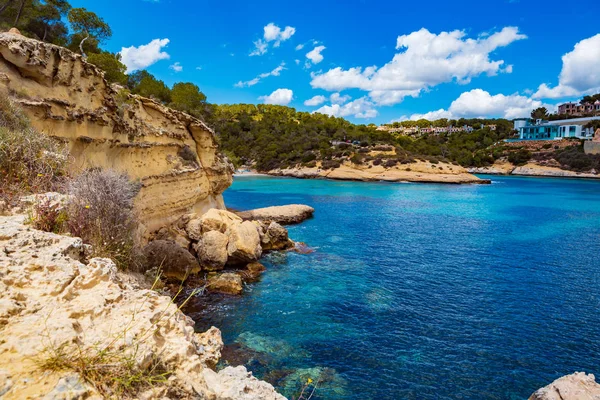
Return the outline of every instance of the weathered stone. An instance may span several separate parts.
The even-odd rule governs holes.
[[[264,235],[262,236],[261,241],[263,251],[276,250],[280,250],[287,249],[293,247],[293,242],[289,238],[287,229],[282,226],[278,223],[273,221],[268,226],[265,231]]]
[[[208,231],[202,235],[201,239],[195,247],[196,253],[202,269],[208,271],[215,271],[223,269],[228,259],[227,245],[229,240],[227,236],[219,231]]]
[[[239,295],[242,291],[243,285],[241,277],[235,273],[224,273],[209,278],[207,287],[210,291],[228,294]]]
[[[222,343],[218,329],[212,327],[206,335],[194,334],[194,322],[180,311],[171,298],[149,289],[150,283],[138,284],[136,275],[119,271],[110,259],[94,259],[83,263],[69,256],[73,248],[80,247],[81,240],[32,229],[24,224],[25,216],[0,217],[0,256],[0,361],[0,395],[3,399],[84,398],[91,400],[101,400],[101,395],[68,371],[43,371],[33,360],[44,360],[49,344],[73,355],[82,350],[91,355],[100,349],[107,349],[110,354],[132,356],[141,368],[155,361],[161,363],[172,374],[166,382],[157,382],[150,395],[139,393],[132,397],[147,399],[165,398],[167,392],[177,393],[173,398],[284,400],[282,396],[276,393],[272,386],[253,377],[244,368],[243,373],[216,372],[209,368],[217,361]]]
[[[293,204],[291,205],[269,207],[240,212],[236,214],[245,220],[252,220],[273,221],[283,225],[299,223],[311,217],[314,212],[314,208],[306,205]]]
[[[596,400],[600,399],[600,385],[596,382],[593,374],[585,374],[585,372],[576,372],[576,373],[559,378],[547,386],[538,390],[529,397],[529,400]]]
[[[204,214],[200,218],[199,222],[201,226],[202,232],[206,232],[215,230],[220,232],[225,233],[231,225],[242,223],[242,219],[236,215],[230,212],[225,210],[215,209],[210,209]]]
[[[183,282],[189,275],[198,273],[201,270],[197,260],[191,253],[173,241],[163,240],[155,240],[143,248],[143,253],[146,270],[156,269],[162,271],[163,275],[168,278],[173,278]]]
[[[166,240],[173,241],[180,245],[183,248],[187,250],[190,248],[191,241],[185,231],[179,228],[175,225],[170,226],[161,228],[154,236],[153,240]]]
[[[218,362],[221,356],[221,351],[224,346],[220,330],[214,326],[204,333],[196,333],[196,342],[199,355],[204,364],[211,368],[214,368]]]
[[[262,253],[260,238],[257,228],[251,221],[244,221],[243,223],[230,225],[227,234],[229,236],[228,251],[229,257],[228,262],[232,264],[247,263],[258,260]]]

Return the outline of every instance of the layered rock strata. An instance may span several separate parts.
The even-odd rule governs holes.
[[[111,86],[106,81],[101,70],[86,61],[79,55],[61,47],[24,37],[14,33],[0,33],[0,86],[23,107],[35,128],[67,143],[73,158],[72,168],[74,172],[91,167],[111,168],[128,173],[131,179],[140,181],[142,188],[135,203],[148,233],[177,220],[184,213],[195,212],[201,213],[211,208],[224,208],[222,193],[231,183],[233,167],[218,151],[214,132],[200,120],[178,111],[173,110],[153,100],[130,94],[121,88]]]

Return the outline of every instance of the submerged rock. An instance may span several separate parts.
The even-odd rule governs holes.
[[[144,262],[146,271],[156,269],[161,271],[166,278],[173,278],[183,282],[189,275],[198,273],[200,270],[200,266],[194,256],[188,251],[175,242],[166,240],[155,240],[144,247],[143,252]]]
[[[261,274],[266,271],[266,267],[262,264],[258,262],[253,262],[246,265],[245,269],[240,270],[236,272],[242,277],[245,282],[253,282],[257,281]]]
[[[596,382],[593,374],[587,374],[584,372],[576,372],[576,373],[559,378],[547,386],[538,390],[529,397],[529,400],[596,400],[600,399],[600,385]]]
[[[307,205],[294,204],[290,205],[269,207],[240,212],[236,212],[238,216],[245,220],[273,221],[283,225],[299,223],[313,216],[314,210],[315,209]]]
[[[331,368],[318,367],[298,369],[284,378],[279,386],[282,388],[282,392],[289,397],[297,397],[306,385],[304,393],[308,396],[315,388],[315,393],[321,398],[328,398],[333,397],[338,398],[342,398],[347,395],[346,388],[347,383],[343,378],[339,376],[335,370]]]
[[[234,273],[224,273],[209,278],[207,287],[210,291],[222,293],[229,294],[237,295],[241,293],[243,288],[243,283],[241,278],[238,274]]]

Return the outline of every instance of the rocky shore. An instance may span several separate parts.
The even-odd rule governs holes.
[[[521,166],[516,166],[506,162],[500,162],[487,167],[482,167],[470,168],[468,172],[475,174],[506,175],[525,176],[548,177],[580,178],[593,179],[599,179],[600,175],[593,172],[584,173],[580,172],[565,170],[557,167],[541,165],[531,162]]]
[[[78,239],[35,230],[24,224],[25,216],[0,216],[0,364],[0,395],[4,399],[43,398],[53,399],[80,398],[105,398],[111,395],[102,390],[102,381],[108,387],[113,379],[150,374],[155,384],[138,386],[135,398],[273,399],[284,399],[271,385],[255,378],[243,367],[228,367],[217,372],[213,369],[219,359],[223,344],[219,330],[214,327],[204,333],[195,333],[192,320],[183,314],[170,297],[161,294],[140,275],[120,272],[110,259],[86,259],[86,246]],[[131,397],[122,392],[117,398]]]
[[[321,178],[337,180],[366,181],[407,182],[462,184],[490,184],[490,180],[478,178],[462,167],[453,164],[441,163],[435,164],[423,161],[418,161],[390,168],[380,166],[355,165],[348,162],[343,164],[339,167],[331,170],[326,170],[316,167],[312,168],[304,167],[271,170],[266,173],[275,176],[284,176],[300,178]]]

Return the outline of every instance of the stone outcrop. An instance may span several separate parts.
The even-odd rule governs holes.
[[[581,372],[576,373],[559,378],[547,386],[538,390],[529,397],[529,400],[596,400],[600,399],[600,385],[596,383],[594,375]]]
[[[184,281],[189,276],[193,274],[197,274],[201,269],[197,260],[189,251],[182,247],[177,242],[166,240],[155,240],[146,245],[143,250],[144,263],[147,270],[154,270],[156,274],[161,273],[167,278],[171,278],[180,281]]]
[[[24,108],[32,123],[39,131],[58,138],[67,143],[74,161],[73,170],[79,170],[90,167],[112,168],[127,173],[131,179],[140,181],[142,188],[135,202],[148,234],[176,220],[183,214],[192,212],[201,213],[211,208],[224,208],[222,193],[231,183],[233,167],[218,151],[214,132],[201,121],[184,113],[170,109],[153,100],[134,95],[110,86],[104,79],[102,71],[67,49],[24,37],[16,33],[0,33],[0,89],[4,88]]]
[[[244,220],[251,220],[275,222],[285,225],[298,223],[312,217],[315,209],[307,205],[293,204],[291,205],[266,207],[247,211],[237,212],[236,214]]]
[[[207,286],[208,290],[215,292],[223,293],[228,294],[237,295],[241,293],[243,288],[243,284],[242,279],[240,275],[235,273],[228,272],[222,274],[216,275],[209,278]]]
[[[416,161],[408,164],[402,164],[391,167],[385,167],[381,165],[356,165],[350,162],[345,162],[335,169],[328,169],[301,167],[271,170],[266,174],[278,176],[287,176],[301,178],[323,178],[337,180],[364,181],[406,182],[441,183],[456,184],[490,184],[489,180],[479,178],[471,174],[464,168],[456,165],[440,162],[436,164],[422,161]]]
[[[76,371],[66,369],[48,370],[39,366],[58,354],[65,359],[77,358],[82,350],[87,354],[100,351],[115,355],[108,361],[112,364],[132,360],[141,370],[157,363],[172,373],[169,379],[137,394],[136,398],[156,399],[165,398],[244,399],[283,400],[270,384],[258,380],[242,367],[228,367],[218,372],[211,369],[219,358],[223,344],[217,327],[202,334],[195,333],[192,320],[183,314],[168,296],[160,295],[143,280],[118,272],[113,261],[106,259],[84,260],[84,248],[80,239],[34,230],[23,224],[24,216],[0,217],[0,358],[0,388],[3,400],[34,398],[102,398],[96,389]]]
[[[227,262],[228,258],[228,245],[229,239],[227,235],[219,231],[208,231],[202,235],[201,239],[195,246],[196,253],[203,270],[212,271],[222,270]]]

